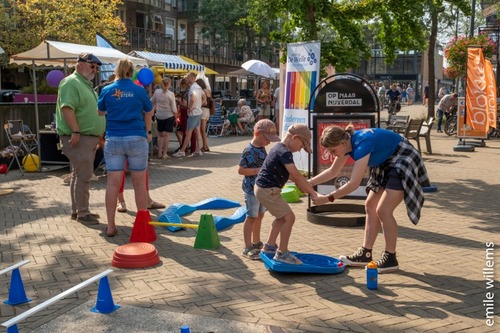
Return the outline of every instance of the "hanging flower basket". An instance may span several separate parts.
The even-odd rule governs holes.
[[[483,55],[487,58],[491,58],[495,52],[497,47],[494,41],[486,34],[481,34],[471,37],[460,36],[451,40],[448,44],[445,50],[445,57],[447,60],[449,65],[445,70],[445,75],[451,79],[462,77],[466,76],[467,68],[467,51],[468,47],[482,47],[483,51]]]

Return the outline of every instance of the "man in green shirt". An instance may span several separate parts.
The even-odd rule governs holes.
[[[92,54],[84,53],[78,57],[74,73],[62,80],[59,86],[56,115],[57,132],[61,139],[63,153],[67,156],[73,168],[70,185],[72,208],[71,218],[87,225],[98,224],[99,215],[91,213],[89,208],[90,186],[90,180],[92,176],[96,149],[105,130],[105,118],[98,115],[97,110],[97,95],[93,89],[92,82],[101,64],[100,60]]]

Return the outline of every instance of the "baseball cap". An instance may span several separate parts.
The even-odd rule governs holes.
[[[310,146],[311,138],[311,134],[310,130],[307,125],[303,124],[292,124],[288,129],[288,133],[299,136],[302,141],[304,145],[304,148],[308,154],[312,153],[312,150]]]
[[[276,142],[280,140],[279,136],[275,133],[277,133],[275,124],[270,120],[268,119],[262,119],[257,122],[254,126],[254,132],[256,131],[263,135],[266,139],[272,142]]]
[[[99,66],[103,65],[102,64],[98,57],[97,57],[91,53],[83,53],[79,55],[77,60],[80,62],[93,63],[97,64]]]

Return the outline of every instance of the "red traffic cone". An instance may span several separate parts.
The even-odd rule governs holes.
[[[138,210],[130,238],[129,242],[141,242],[152,243],[157,239],[154,227],[147,222],[151,222],[151,217],[148,210]]]

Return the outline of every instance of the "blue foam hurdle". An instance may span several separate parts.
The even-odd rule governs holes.
[[[211,198],[204,200],[192,205],[190,205],[196,209],[194,210],[199,210],[220,209],[225,209],[239,207],[241,206],[239,202],[234,201],[222,198]]]
[[[298,265],[279,262],[273,260],[274,254],[260,252],[260,256],[266,268],[266,269],[282,273],[305,273],[328,274],[335,274],[342,273],[345,269],[345,264],[340,260],[336,258],[317,254],[310,254],[291,252],[304,263]]]
[[[214,216],[214,221],[217,232],[225,229],[235,224],[243,222],[246,218],[246,215],[247,211],[246,207],[239,207],[232,216],[228,217],[216,216]]]
[[[181,217],[182,216],[189,214],[196,210],[193,206],[182,204],[177,203],[168,207],[158,218],[158,222],[180,223],[182,222]],[[167,230],[174,232],[178,231],[184,228],[172,226],[166,226]]]
[[[222,198],[210,198],[191,205],[177,203],[170,206],[158,217],[158,222],[181,223],[182,221],[181,217],[189,214],[197,210],[224,209],[239,207],[241,206],[239,202],[234,201]],[[217,231],[224,229],[234,224],[243,222],[246,217],[246,208],[243,212],[238,210],[230,217],[225,217],[213,216]],[[180,227],[166,226],[167,230],[174,232],[184,229]],[[219,227],[217,227],[217,221],[219,221]]]

